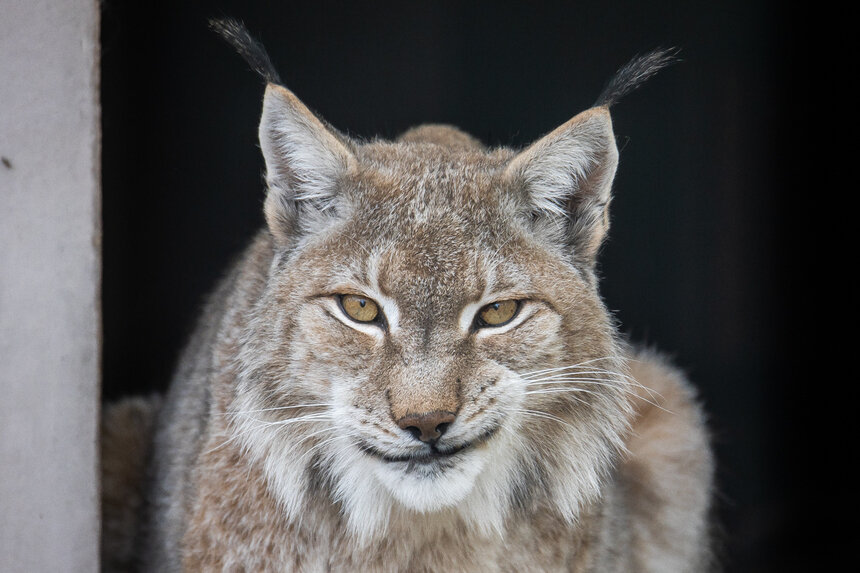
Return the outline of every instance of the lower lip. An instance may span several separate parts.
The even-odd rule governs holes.
[[[409,456],[401,456],[397,457],[387,456],[370,447],[362,447],[363,450],[373,456],[390,463],[404,462],[416,464],[430,464],[454,458],[456,455],[486,444],[489,439],[497,432],[498,425],[491,430],[487,432],[477,440],[467,443],[448,452],[432,452],[428,454]]]
[[[462,452],[471,448],[474,443],[470,443],[449,452],[432,452],[428,454],[421,454],[413,456],[408,456],[394,457],[375,454],[383,460],[390,463],[403,462],[421,464],[427,464],[450,459]]]

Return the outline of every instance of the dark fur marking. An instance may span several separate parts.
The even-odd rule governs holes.
[[[376,422],[366,421],[367,424],[378,429],[385,434],[396,438],[399,437],[398,435],[387,428]]]
[[[662,69],[681,60],[677,58],[678,48],[657,49],[640,56],[636,56],[616,72],[615,76],[611,79],[595,102],[594,107],[610,107],[622,98],[636,89],[652,76]]]
[[[474,419],[481,414],[485,412],[485,408],[481,407],[472,414],[467,418],[464,421],[464,423],[468,423],[472,421]],[[477,398],[475,398],[474,402],[477,402]]]
[[[253,70],[261,76],[268,83],[281,84],[281,80],[270,59],[263,45],[248,32],[243,23],[233,19],[227,18],[225,19],[211,19],[209,23],[210,27],[235,48]]]

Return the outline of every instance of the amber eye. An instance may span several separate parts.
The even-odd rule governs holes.
[[[340,300],[341,306],[346,315],[358,322],[366,323],[373,322],[379,317],[379,307],[373,300],[359,295],[353,295],[341,295]]]
[[[520,306],[520,302],[516,300],[504,300],[491,303],[481,308],[478,313],[477,320],[478,326],[500,326],[506,324],[516,316]]]

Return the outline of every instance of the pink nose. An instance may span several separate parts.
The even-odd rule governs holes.
[[[402,429],[408,431],[417,439],[426,443],[432,443],[439,439],[456,417],[455,413],[444,411],[436,411],[428,413],[407,415],[397,420],[398,426]]]

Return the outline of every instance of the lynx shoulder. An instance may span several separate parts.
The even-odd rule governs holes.
[[[266,166],[265,226],[212,296],[166,396],[156,423],[141,552],[147,570],[422,571],[696,571],[709,566],[708,516],[713,469],[703,415],[686,378],[655,353],[630,347],[620,336],[599,295],[594,262],[609,225],[608,208],[618,158],[608,106],[669,61],[667,52],[652,53],[623,67],[596,104],[524,149],[490,148],[451,126],[421,126],[392,141],[356,142],[331,128],[282,85],[262,49],[238,23],[222,22],[217,26],[267,81],[258,136]]]

